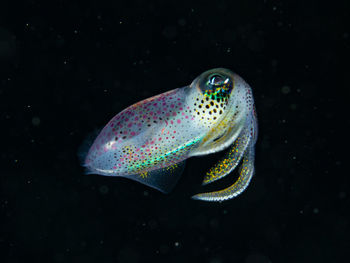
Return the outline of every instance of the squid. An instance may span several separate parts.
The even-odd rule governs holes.
[[[197,200],[218,202],[234,198],[243,192],[249,184],[254,173],[255,144],[257,139],[257,119],[251,87],[241,77],[227,69],[221,68],[215,68],[207,71],[198,76],[190,85],[163,93],[141,101],[127,108],[112,118],[95,139],[83,160],[83,164],[88,174],[95,174],[128,178],[156,189],[164,193],[169,193],[175,186],[184,169],[186,158],[211,154],[226,150],[225,154],[204,176],[203,185],[209,184],[226,176],[238,167],[239,177],[231,186],[221,190],[195,194],[192,198]]]

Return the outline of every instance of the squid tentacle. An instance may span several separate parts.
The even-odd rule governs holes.
[[[224,201],[236,197],[246,189],[250,182],[254,173],[254,145],[250,143],[243,157],[242,163],[240,167],[239,177],[237,181],[232,185],[222,190],[218,191],[203,193],[198,194],[191,197],[196,200],[209,201],[213,201],[215,202],[220,201]]]
[[[218,180],[224,177],[234,170],[240,162],[242,158],[244,153],[247,148],[251,138],[250,132],[245,128],[238,137],[231,147],[229,151],[223,159],[222,159],[213,167],[207,172],[201,185],[206,185],[213,182]]]

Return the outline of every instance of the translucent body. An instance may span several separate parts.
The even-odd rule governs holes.
[[[113,176],[120,176],[132,179],[148,185],[164,192],[169,192],[174,186],[183,169],[184,162],[188,157],[210,154],[223,150],[231,146],[226,156],[205,175],[203,184],[207,184],[223,177],[228,174],[241,163],[240,176],[237,182],[226,189],[217,192],[197,194],[192,198],[209,201],[219,201],[233,198],[246,188],[253,174],[254,168],[254,149],[257,133],[256,117],[253,98],[249,85],[237,75],[228,70],[220,68],[205,72],[195,79],[189,86],[169,91],[134,104],[115,116],[104,128],[93,143],[85,159],[84,164],[90,173]]]

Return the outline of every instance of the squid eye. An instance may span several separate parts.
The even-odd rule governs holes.
[[[225,84],[226,77],[225,79],[222,75],[216,74],[214,75],[213,75],[208,78],[207,85],[217,87],[217,86],[221,86]]]
[[[230,76],[230,74],[225,74],[225,72],[222,73],[223,70],[213,70],[210,72],[206,72],[201,75],[197,80],[196,78],[196,86],[204,96],[206,96],[208,99],[229,98],[230,95],[233,88],[233,80]]]

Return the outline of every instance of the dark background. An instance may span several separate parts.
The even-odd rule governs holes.
[[[284,262],[349,262],[349,172],[344,170],[347,140],[344,127],[349,123],[345,113],[349,85],[348,72],[349,31],[345,24],[350,11],[348,1],[274,1],[270,0],[240,1],[204,1],[193,3],[186,1],[27,1],[0,1],[0,96],[1,138],[0,205],[0,262],[7,262],[203,262],[215,263],[236,262],[251,263]],[[172,194],[166,195],[132,181],[95,175],[84,175],[77,156],[78,147],[90,132],[105,125],[115,114],[139,100],[188,84],[203,71],[216,67],[226,67],[240,74],[253,88],[259,121],[259,136],[256,148],[256,174],[247,190],[238,198],[222,203],[207,203],[190,200],[190,196],[204,190],[219,189],[233,182],[235,175],[204,189],[200,185],[203,175],[218,158],[214,155],[188,160],[183,176]]]

